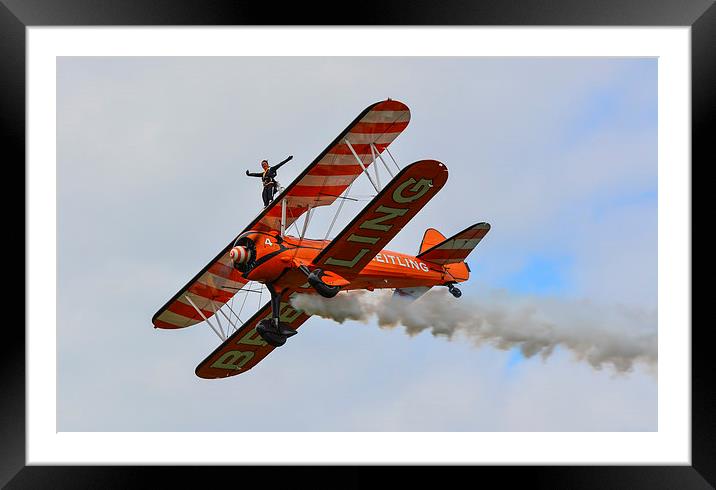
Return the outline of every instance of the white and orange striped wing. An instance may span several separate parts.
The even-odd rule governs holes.
[[[242,277],[240,272],[232,267],[229,257],[230,247],[208,265],[158,311],[152,319],[153,324],[159,328],[173,329],[187,327],[204,321],[204,317],[210,318],[234,296],[248,281]],[[201,310],[202,315],[195,309]]]
[[[286,228],[299,218],[309,207],[313,208],[332,204],[363,171],[353,152],[354,151],[367,170],[378,154],[382,153],[408,125],[410,118],[409,108],[399,101],[387,100],[369,106],[299,175],[248,228],[260,230],[279,229],[282,215],[282,201],[286,200]]]
[[[375,150],[381,153],[408,125],[410,118],[409,108],[400,101],[386,100],[367,107],[287,188],[242,231],[279,229],[282,209],[281,201],[285,199],[287,204],[286,228],[309,208],[328,205],[335,201],[360,174],[362,170],[345,140],[349,142],[366,168],[373,162]],[[229,256],[235,238],[224,249],[161,308],[153,317],[152,321],[155,327],[171,329],[187,327],[204,321],[204,317],[209,318],[231,298],[247,282],[238,271],[232,268]],[[192,303],[201,311],[202,315],[197,312]]]
[[[422,260],[442,265],[464,262],[467,257],[480,242],[490,229],[490,224],[482,222],[474,225],[449,238],[417,255]]]

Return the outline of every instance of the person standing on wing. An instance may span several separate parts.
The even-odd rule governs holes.
[[[263,183],[262,200],[263,198],[264,207],[267,207],[273,199],[275,193],[277,188],[277,183],[275,179],[277,175],[277,170],[283,165],[293,158],[289,155],[287,158],[278,164],[272,167],[269,164],[267,160],[262,160],[261,164],[263,169],[263,173],[252,173],[246,170],[246,175],[253,177],[261,177]]]

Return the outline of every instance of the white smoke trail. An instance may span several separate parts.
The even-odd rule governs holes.
[[[644,363],[655,375],[657,359],[657,322],[656,311],[650,312],[619,305],[607,307],[596,305],[587,301],[569,301],[545,298],[519,297],[503,292],[480,294],[477,298],[456,300],[443,288],[431,290],[418,300],[413,302],[392,296],[392,289],[370,293],[363,291],[342,292],[330,300],[316,295],[295,295],[291,304],[305,312],[342,323],[347,320],[357,320],[365,323],[375,318],[381,327],[404,326],[407,334],[412,336],[427,330],[433,335],[452,339],[457,336],[465,337],[478,346],[486,344],[505,350],[518,346],[525,358],[539,354],[546,359],[558,346],[566,348],[574,354],[576,358],[588,362],[595,370],[611,364],[619,373],[630,372],[636,362]]]

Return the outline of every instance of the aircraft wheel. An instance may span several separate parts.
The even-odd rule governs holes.
[[[449,285],[448,288],[449,288],[449,292],[456,298],[460,298],[462,294],[461,290],[456,287],[452,285]]]
[[[288,336],[283,335],[277,331],[273,324],[272,320],[268,319],[269,320],[262,320],[256,328],[257,331],[263,340],[264,340],[270,345],[275,347],[279,347],[285,344]]]
[[[308,275],[308,281],[311,286],[322,296],[326,298],[332,298],[337,295],[340,290],[340,286],[330,286],[324,282],[323,282],[321,278],[324,274],[323,269],[317,268]]]

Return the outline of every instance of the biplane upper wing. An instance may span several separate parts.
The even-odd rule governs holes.
[[[332,204],[363,171],[358,159],[366,169],[408,125],[410,118],[409,108],[401,102],[389,99],[369,106],[346,128],[341,132],[321,154],[280,194],[273,201],[246,229],[262,230],[279,229],[284,211],[283,203],[285,200],[285,227],[287,228],[308,209]]]
[[[349,280],[358,275],[361,271],[424,206],[445,184],[448,174],[447,166],[435,160],[422,160],[409,165],[399,172],[391,181],[335,238],[313,261],[314,265],[336,273]]]
[[[308,209],[333,203],[363,171],[356,159],[356,155],[366,169],[408,125],[410,118],[409,108],[401,102],[388,99],[371,105],[361,112],[307,168],[265,209],[242,231],[279,229],[283,210],[282,202],[285,201],[286,228]],[[229,254],[234,242],[235,237],[218,255],[197,274],[154,315],[152,321],[155,327],[174,329],[190,326],[209,318],[232,297],[246,281],[231,265]],[[192,303],[203,312],[197,312]]]
[[[260,320],[271,318],[271,307],[269,301],[243,325],[196,367],[195,374],[201,378],[210,379],[223,378],[243,373],[250,369],[272,352],[274,347],[266,343],[255,330]],[[294,329],[300,327],[310,316],[290,305],[290,297],[295,292],[287,290],[282,295],[280,314],[280,321],[287,324]]]
[[[401,102],[388,99],[371,105],[359,114],[334,140],[290,185],[242,231],[279,229],[285,200],[286,228],[297,219],[308,209],[333,203],[363,171],[356,159],[356,155],[366,169],[408,125],[410,118],[409,108]],[[235,294],[246,281],[231,266],[229,254],[236,237],[154,315],[152,321],[155,327],[174,329],[190,326],[209,318]],[[201,310],[202,314],[197,312],[192,303]]]

